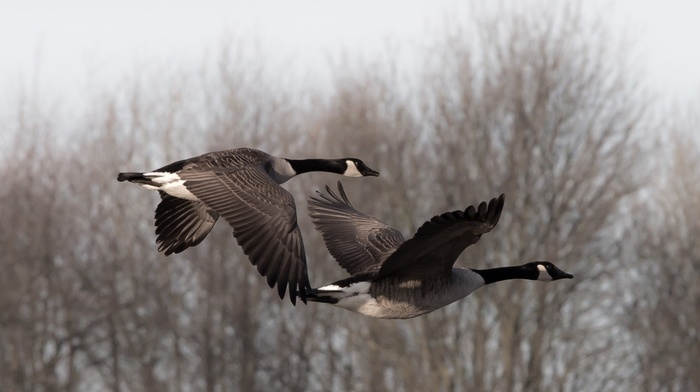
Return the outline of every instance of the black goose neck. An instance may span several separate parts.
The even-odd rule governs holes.
[[[345,170],[342,163],[337,160],[327,159],[304,159],[300,160],[288,159],[287,160],[297,174],[318,171],[342,174]]]
[[[537,272],[530,271],[522,266],[510,266],[506,267],[501,267],[489,269],[477,270],[472,270],[482,276],[486,284],[489,284],[505,280],[522,279],[537,280]]]

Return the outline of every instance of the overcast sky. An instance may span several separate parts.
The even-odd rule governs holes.
[[[38,80],[40,88],[56,96],[84,86],[86,80],[110,82],[134,71],[144,64],[160,64],[174,61],[180,64],[197,66],[202,55],[219,47],[225,34],[235,34],[241,39],[260,43],[263,50],[291,59],[298,69],[321,69],[327,65],[327,59],[342,50],[370,55],[383,48],[387,40],[405,44],[419,43],[449,14],[463,12],[465,1],[446,0],[203,0],[194,2],[175,0],[126,0],[106,2],[81,0],[44,1],[30,0],[3,0],[0,4],[0,88],[7,93]],[[648,71],[650,84],[666,97],[700,97],[700,1],[690,0],[601,0],[599,7],[615,15],[614,31],[631,35],[638,39],[642,60]]]

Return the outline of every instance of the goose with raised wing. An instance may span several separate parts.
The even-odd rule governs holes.
[[[337,194],[326,185],[326,193],[317,192],[318,196],[309,198],[309,211],[313,222],[322,235],[327,247],[340,266],[350,273],[351,277],[309,291],[306,298],[310,301],[327,303],[365,315],[378,318],[401,319],[416,317],[433,311],[463,298],[479,288],[492,283],[512,279],[549,281],[574,278],[548,261],[534,261],[523,265],[484,269],[457,268],[453,266],[459,255],[469,246],[477,242],[482,235],[492,230],[500,218],[505,198],[503,194],[489,202],[438,215],[423,224],[411,239],[405,240],[400,232],[375,218],[356,210],[350,203],[339,181]]]
[[[284,298],[287,285],[292,303],[299,297],[306,303],[305,295],[310,286],[302,237],[297,222],[296,207],[292,195],[279,185],[299,174],[316,171],[330,172],[352,177],[380,175],[357,158],[330,159],[295,159],[279,158],[255,149],[240,148],[229,150],[212,152],[172,163],[150,172],[123,172],[118,174],[118,181],[128,181],[159,192],[162,199],[155,211],[156,241],[165,255],[181,252],[200,243],[210,232],[220,215],[233,227],[233,235],[246,254],[272,289],[276,284],[280,298]]]

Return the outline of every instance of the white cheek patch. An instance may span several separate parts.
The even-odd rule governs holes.
[[[353,161],[349,160],[346,160],[347,168],[345,172],[343,174],[344,176],[355,177],[362,177],[362,175]]]
[[[539,274],[537,280],[541,281],[545,281],[547,282],[552,281],[552,278],[543,265],[539,264],[538,265]]]

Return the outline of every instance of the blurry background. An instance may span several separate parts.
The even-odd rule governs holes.
[[[458,1],[304,1],[168,3],[9,2],[0,13],[0,183],[0,391],[622,391],[700,391],[700,373],[694,370],[700,357],[700,247],[696,240],[700,220],[699,65],[693,7],[683,2],[597,2],[504,1],[487,6]],[[462,256],[457,265],[484,268],[546,258],[576,276],[575,280],[548,284],[511,281],[485,288],[457,303],[415,320],[374,320],[323,304],[293,305],[278,298],[241,253],[224,221],[199,246],[167,259],[157,252],[153,224],[157,193],[115,182],[118,170],[149,170],[206,151],[248,146],[289,158],[357,156],[383,174],[377,179],[344,179],[352,204],[410,235],[419,225],[437,213],[461,208],[506,192],[506,207],[498,227]],[[284,185],[295,195],[314,286],[346,277],[329,255],[306,215],[306,197],[338,177],[314,172]]]

